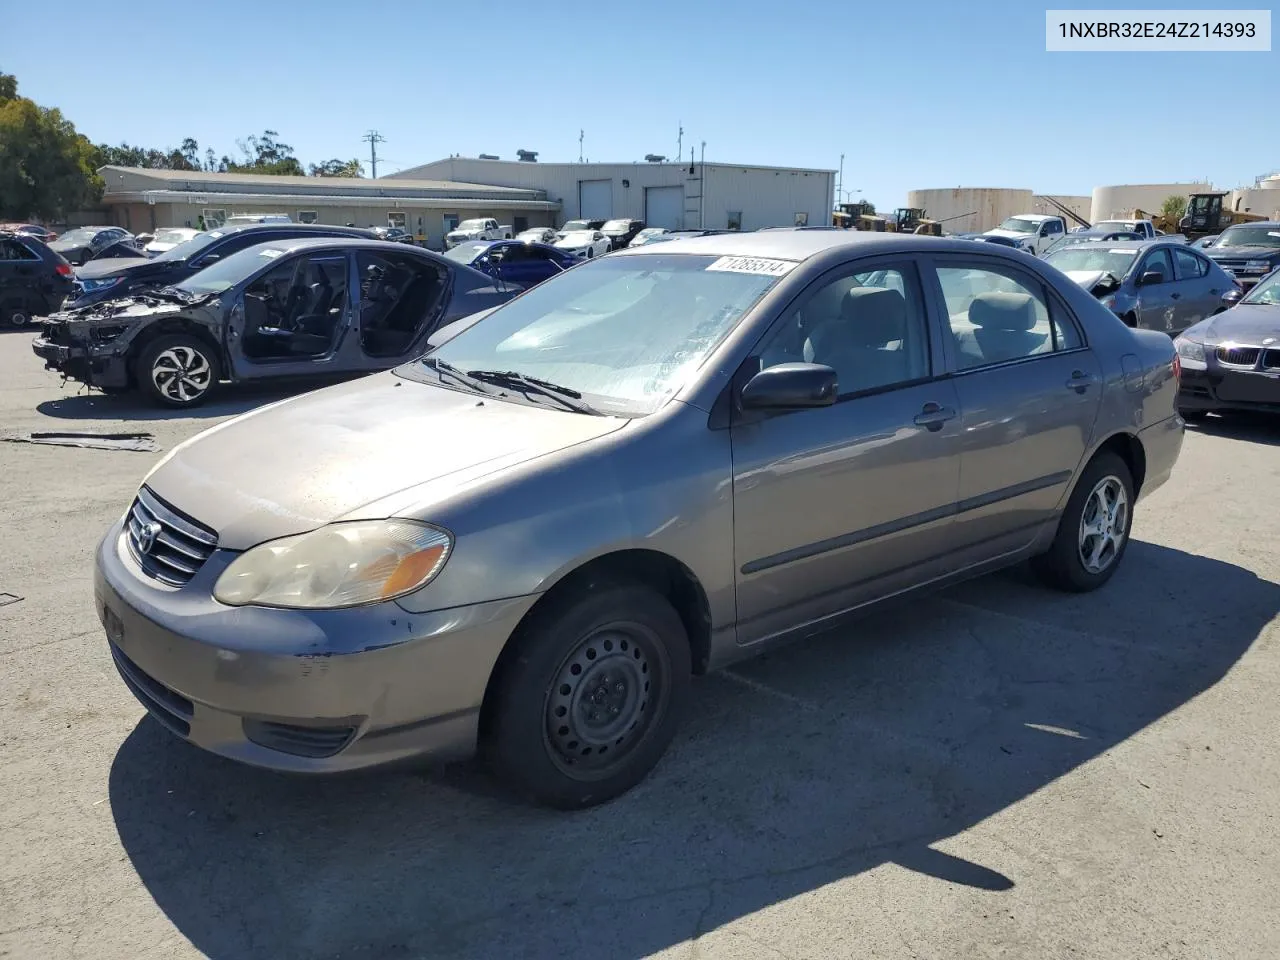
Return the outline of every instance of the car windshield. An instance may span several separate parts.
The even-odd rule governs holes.
[[[719,257],[654,254],[594,260],[527,291],[427,354],[462,370],[511,371],[571,388],[600,412],[623,416],[644,416],[660,408],[697,370],[712,351],[777,280],[777,276],[718,269]]]
[[[1121,231],[1134,231],[1136,226],[1136,221],[1130,221],[1108,220],[1095,223],[1090,231],[1096,233],[1101,233]]]
[[[228,234],[220,229],[206,232],[198,233],[190,239],[179,244],[160,254],[155,260],[161,261],[178,260],[186,260],[192,257],[218,239]]]
[[[602,228],[605,231],[624,231],[630,229],[631,224],[629,220],[621,219],[607,221]]]
[[[161,229],[154,234],[153,242],[162,243],[180,243],[188,239],[188,232],[180,229]]]
[[[464,242],[445,252],[444,256],[459,263],[470,264],[489,248],[491,244],[480,242]]]
[[[84,228],[79,228],[60,235],[59,240],[70,243],[86,243],[92,241],[101,231],[96,229]]]
[[[1273,226],[1236,226],[1226,229],[1215,242],[1213,247],[1245,247],[1280,248],[1280,227]]]
[[[1240,302],[1248,304],[1280,305],[1280,272],[1274,272],[1266,279],[1256,285]]]
[[[260,245],[237,252],[217,261],[174,286],[196,295],[217,294],[225,291],[281,256],[285,252],[277,247]]]
[[[461,222],[456,230],[480,230],[484,228],[485,224],[485,219],[469,219]]]
[[[592,231],[582,230],[566,232],[560,242],[564,244],[570,244],[585,245],[590,244],[594,238]]]
[[[1102,244],[1082,244],[1069,248],[1056,251],[1046,257],[1045,261],[1064,272],[1106,272],[1123,279],[1133,265],[1139,252],[1139,248],[1110,248]]]
[[[1002,222],[997,229],[1019,233],[1034,233],[1039,229],[1040,222],[1017,217],[1010,217]]]
[[[584,220],[573,220],[565,223],[560,232],[569,232],[580,231],[588,229],[588,222]]]

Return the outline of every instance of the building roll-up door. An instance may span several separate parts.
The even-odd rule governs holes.
[[[684,227],[684,186],[662,186],[660,187],[648,187],[645,191],[645,224],[650,227],[660,227],[668,229],[679,229]]]
[[[583,219],[612,219],[612,180],[584,180],[579,182],[579,216]]]

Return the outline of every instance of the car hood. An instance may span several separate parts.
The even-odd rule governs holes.
[[[167,315],[179,315],[214,299],[212,295],[206,298],[180,302],[144,295],[102,301],[86,306],[76,307],[51,314],[46,320],[51,323],[106,322],[115,325]]]
[[[94,280],[119,276],[127,276],[133,278],[164,274],[170,267],[170,261],[158,262],[139,257],[140,258],[109,258],[90,261],[76,269],[76,276],[83,280]]]
[[[1233,260],[1238,259],[1248,260],[1253,259],[1262,260],[1280,257],[1280,248],[1251,246],[1245,247],[1226,247],[1212,246],[1203,251],[1205,255],[1214,260],[1223,259]]]
[[[1263,341],[1273,337],[1280,344],[1280,305],[1252,304],[1241,304],[1199,323],[1187,330],[1184,335],[1207,343],[1220,343],[1233,341],[1247,344],[1264,345]]]
[[[1065,271],[1066,276],[1081,287],[1087,290],[1091,290],[1103,277],[1107,275],[1108,271],[1073,270],[1071,271]]]
[[[531,406],[409,380],[387,372],[284,400],[225,422],[179,445],[154,468],[144,482],[160,497],[217,531],[220,547],[241,551],[267,540],[302,533],[336,520],[382,518],[389,507],[378,503],[394,496],[398,504],[439,500],[488,475],[618,430],[628,421]]]

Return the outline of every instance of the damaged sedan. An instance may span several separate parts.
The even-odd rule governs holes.
[[[230,255],[175,284],[130,297],[57,313],[45,320],[32,348],[50,370],[113,394],[137,389],[162,406],[185,408],[203,404],[222,382],[367,373],[392,367],[421,354],[432,331],[455,320],[501,304],[523,289],[429,252],[388,242],[347,239],[293,239],[261,244]]]
[[[1206,257],[1182,243],[1173,241],[1124,241],[1113,243],[1088,243],[1057,249],[1043,259],[1092,294],[1128,325],[1175,334],[1230,307],[1241,295],[1240,288],[1228,274]]]

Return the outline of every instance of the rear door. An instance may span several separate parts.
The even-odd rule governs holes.
[[[1101,368],[1065,305],[1035,275],[1002,258],[971,258],[959,255],[937,255],[925,273],[948,328],[947,359],[958,394],[962,443],[955,537],[969,552],[972,563],[989,560],[1026,547],[1046,522],[1052,521],[1090,442],[1102,392]]]
[[[452,291],[449,270],[431,260],[407,253],[363,249],[356,252],[357,297],[353,322],[356,335],[352,344],[360,348],[349,357],[354,369],[385,369],[420,353],[428,335],[443,320]]]
[[[0,236],[0,309],[12,302],[17,306],[25,306],[27,317],[37,306],[44,309],[46,296],[42,289],[42,276],[48,269],[37,255],[18,240]]]
[[[1175,314],[1177,324],[1174,332],[1180,332],[1203,319],[1213,315],[1221,305],[1221,299],[1226,290],[1206,259],[1189,249],[1174,248],[1172,253],[1177,279],[1179,298],[1176,303]]]

